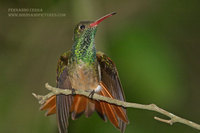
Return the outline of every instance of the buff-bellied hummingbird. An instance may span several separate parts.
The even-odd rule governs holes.
[[[105,19],[115,14],[114,12],[106,15],[95,21],[82,21],[75,27],[74,32],[73,44],[71,49],[60,56],[57,67],[57,87],[63,89],[81,89],[86,91],[89,90],[104,96],[120,100],[125,101],[124,93],[120,81],[116,67],[112,60],[102,52],[96,52],[95,43],[95,36],[97,29],[98,25]],[[111,123],[123,133],[124,133],[128,120],[126,113],[126,109],[120,106],[115,105],[111,104],[101,101],[97,101],[87,97],[79,95],[67,95],[59,94],[50,98],[41,106],[41,110],[48,110],[46,115],[56,114],[57,118],[58,128],[60,133],[66,133],[68,125],[68,119],[71,115],[72,120],[75,120],[83,114],[87,117],[91,116],[91,115],[95,110],[101,118],[105,121],[108,119]]]

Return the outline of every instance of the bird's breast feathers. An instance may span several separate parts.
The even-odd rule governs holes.
[[[98,71],[95,66],[90,66],[82,64],[80,65],[74,65],[70,72],[69,73],[70,80],[72,87],[72,88],[76,89],[91,90],[92,90],[96,89],[99,84]]]

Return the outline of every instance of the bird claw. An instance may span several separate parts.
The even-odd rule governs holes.
[[[76,95],[76,91],[73,87],[72,90],[72,96]]]
[[[91,92],[88,97],[92,99],[93,99],[93,96],[95,92],[95,90],[91,91]]]

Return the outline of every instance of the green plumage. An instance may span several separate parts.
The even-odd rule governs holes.
[[[71,57],[73,61],[76,61],[79,65],[80,61],[81,61],[85,63],[90,64],[94,62],[95,62],[96,56],[96,50],[94,42],[95,35],[97,30],[97,27],[90,28],[89,25],[90,22],[80,22],[74,30],[74,43],[71,50],[72,52],[72,57]],[[82,27],[84,24],[85,28],[83,29],[81,29],[81,25]]]

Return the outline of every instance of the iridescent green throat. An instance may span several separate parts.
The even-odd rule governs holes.
[[[82,62],[90,64],[96,61],[96,50],[94,42],[95,34],[97,29],[95,26],[94,28],[90,28],[86,29],[82,32],[81,33],[75,32],[74,35],[74,43],[72,47],[72,60],[78,62],[76,63],[80,63]]]

